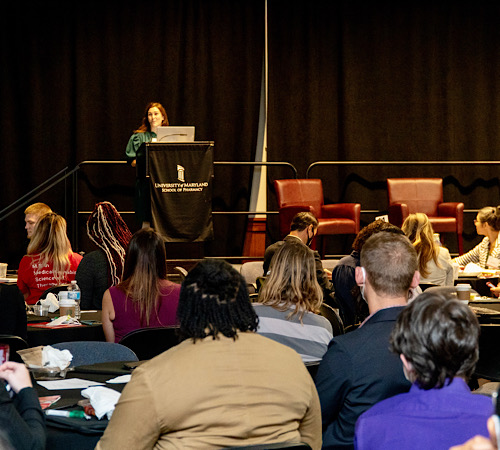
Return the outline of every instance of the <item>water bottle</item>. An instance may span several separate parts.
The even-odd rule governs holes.
[[[71,299],[75,300],[76,304],[75,309],[75,315],[74,317],[78,320],[80,320],[81,316],[80,305],[81,296],[81,292],[79,287],[77,284],[76,280],[71,280],[71,284],[68,288],[68,298]]]

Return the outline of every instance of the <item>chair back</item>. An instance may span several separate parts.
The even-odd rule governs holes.
[[[337,336],[343,334],[344,334],[344,327],[342,321],[340,317],[337,313],[329,304],[323,303],[320,308],[319,314],[327,319],[331,323],[333,332],[333,336]]]
[[[69,284],[63,284],[59,285],[53,286],[46,290],[41,294],[40,299],[45,299],[49,293],[52,293],[57,296],[59,292],[68,290]]]
[[[397,203],[405,203],[408,207],[408,213],[423,213],[430,217],[438,215],[438,204],[443,203],[443,187],[441,178],[387,178],[387,188],[389,205]]]
[[[0,337],[0,344],[8,344],[10,348],[9,360],[22,363],[22,359],[17,353],[17,351],[27,349],[28,345],[26,341],[22,338],[18,336],[12,335],[2,334]]]
[[[180,341],[178,333],[179,327],[177,326],[172,326],[168,327],[163,327],[143,328],[130,332],[120,340],[120,344],[129,348],[134,352],[141,361],[151,359],[169,349],[177,345]]]
[[[277,197],[279,208],[290,206],[302,206],[311,207],[311,211],[318,219],[321,214],[321,208],[324,203],[323,189],[321,179],[283,179],[281,180],[274,180],[274,186]]]
[[[254,293],[257,289],[257,278],[262,277],[263,275],[263,261],[249,261],[243,263],[240,268],[240,273],[246,281],[247,286],[250,285],[255,289]]]
[[[137,355],[129,348],[118,343],[95,341],[75,341],[73,342],[65,342],[53,344],[51,346],[60,350],[66,349],[70,351],[73,357],[70,367],[74,367],[106,362],[123,361],[138,361]]]

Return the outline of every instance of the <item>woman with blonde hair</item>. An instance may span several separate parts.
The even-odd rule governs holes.
[[[308,247],[300,242],[285,242],[274,255],[270,264],[270,271],[259,294],[258,303],[253,304],[259,318],[259,326],[257,332],[292,348],[300,354],[304,362],[319,361],[327,350],[328,344],[333,337],[332,327],[329,321],[318,314],[323,300],[322,290],[317,281],[314,254]]]
[[[41,217],[37,223],[27,250],[27,255],[22,258],[18,272],[18,286],[28,304],[35,304],[45,290],[55,285],[66,284],[74,280],[76,271],[83,256],[73,252],[66,231],[66,222],[63,217],[52,212]]]
[[[435,242],[433,229],[427,215],[422,213],[417,213],[408,215],[402,226],[403,231],[412,243],[418,255],[419,266],[419,270],[421,277],[420,284],[431,284],[445,286],[452,286],[454,283],[453,268],[451,264],[451,258],[448,250]]]
[[[151,228],[144,228],[136,232],[132,237],[128,246],[123,273],[123,281],[116,286],[111,287],[104,293],[102,308],[102,320],[105,337],[107,342],[118,342],[128,333],[139,328],[168,326],[177,324],[176,316],[180,290],[180,285],[170,282],[167,278],[167,266],[164,239]]]

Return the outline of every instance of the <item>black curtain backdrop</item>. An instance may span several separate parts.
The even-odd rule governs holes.
[[[88,1],[6,2],[0,15],[1,59],[0,140],[2,147],[1,179],[3,183],[0,210],[64,167],[72,168],[84,160],[122,160],[129,135],[139,126],[147,103],[155,100],[165,105],[171,125],[195,125],[197,140],[215,141],[215,160],[246,161],[254,159],[258,121],[264,38],[264,2],[252,0],[154,0],[143,2],[129,0]],[[78,192],[80,210],[91,211],[96,201],[110,200],[121,210],[132,211],[135,170],[127,166],[86,166],[81,170]],[[214,211],[248,209],[251,168],[222,167],[215,168]],[[210,254],[215,244],[220,254],[241,253],[246,217],[216,216],[215,223],[216,242],[207,244],[206,254]],[[0,259],[14,261],[26,250],[23,214],[21,210],[0,223],[2,235],[10,237],[0,243]],[[36,199],[47,203],[57,211],[68,216],[72,213],[63,185]],[[86,214],[79,219],[80,250],[93,249],[84,238]],[[132,228],[138,228],[130,214],[126,219]]]
[[[0,19],[1,52],[0,123],[2,193],[0,200],[1,209],[64,167],[72,168],[83,160],[121,160],[130,133],[138,126],[146,103],[153,100],[163,102],[173,125],[195,125],[197,140],[215,140],[215,161],[252,161],[255,149],[261,81],[264,29],[264,2],[255,0],[153,0],[147,3],[124,0],[74,2],[48,1],[43,3],[32,1],[3,4]],[[320,160],[364,161],[369,160],[498,160],[500,112],[500,6],[488,1],[463,2],[339,1],[298,1],[268,0],[269,70],[268,160],[292,162],[303,178],[310,163]],[[446,200],[463,200],[468,210],[499,202],[498,166],[395,166],[351,166],[317,166],[308,175],[323,179],[326,202],[359,201],[365,211],[386,210],[385,179],[389,176],[443,176]],[[122,210],[132,210],[134,171],[129,166],[83,167],[78,192],[80,209],[91,210],[96,200],[111,200]],[[215,166],[213,211],[247,210],[251,168]],[[215,241],[205,246],[205,254],[241,255],[246,217],[214,216]],[[3,239],[0,245],[0,259],[10,259],[25,248],[22,211],[0,222]],[[71,214],[64,184],[38,197],[65,215]],[[466,216],[466,249],[477,243],[470,212]],[[288,169],[270,168],[269,179],[292,176]],[[277,239],[275,216],[269,222],[269,240]],[[269,182],[269,210],[277,209],[274,193]],[[371,211],[362,215],[365,224],[374,218]],[[79,229],[84,229],[85,217],[81,217]],[[87,250],[85,239],[81,239],[81,249]],[[454,240],[448,241],[453,252]]]
[[[489,2],[380,2],[340,1],[289,2],[280,0],[270,0],[269,5],[269,116],[268,159],[292,161],[303,177],[309,164],[319,160],[362,161],[405,160],[500,160],[500,5]],[[326,202],[351,201],[360,202],[363,210],[385,210],[387,206],[385,179],[391,176],[436,176],[444,178],[446,201],[464,201],[466,209],[500,204],[498,173],[499,167],[405,166],[371,167],[350,165],[346,166],[318,166],[310,171],[309,176],[323,179]],[[466,239],[472,240],[467,249],[478,241],[472,222],[475,212],[466,215]],[[273,170],[268,179],[290,176],[283,170]],[[276,209],[275,197],[270,185],[269,206]],[[270,223],[271,240],[276,238],[277,227]],[[363,214],[364,224],[374,219],[375,214]],[[455,240],[449,239],[450,249],[456,249]]]

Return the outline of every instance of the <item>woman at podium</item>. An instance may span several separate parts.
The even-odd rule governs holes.
[[[132,167],[136,167],[136,158],[137,152],[141,144],[145,142],[151,142],[153,138],[156,139],[156,131],[159,126],[168,126],[169,124],[167,114],[164,107],[159,102],[152,102],[147,105],[144,113],[141,126],[134,131],[127,144],[125,153],[128,161],[131,163]]]

